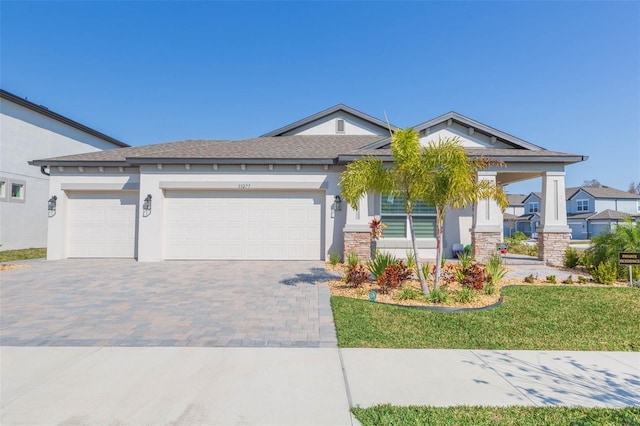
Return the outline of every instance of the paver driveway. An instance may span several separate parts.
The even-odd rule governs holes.
[[[292,347],[336,347],[336,339],[326,282],[332,275],[326,271],[322,262],[217,262],[175,262],[141,263],[131,260],[97,259],[28,262],[25,268],[0,271],[0,336],[2,345],[35,346],[265,346]]]

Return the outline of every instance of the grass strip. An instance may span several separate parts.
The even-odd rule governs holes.
[[[499,307],[487,311],[445,313],[383,305],[344,297],[331,297],[339,347],[479,349],[614,351],[640,351],[640,328],[637,323],[640,316],[640,288],[519,286],[503,289],[504,303]]]
[[[47,248],[28,248],[30,249],[14,250],[0,251],[0,262],[7,262],[32,259],[46,258],[47,252]]]
[[[529,426],[552,425],[556,426],[619,425],[640,426],[640,407],[630,407],[618,409],[604,408],[560,407],[523,407],[519,406],[505,407],[462,406],[448,407],[438,407],[418,406],[400,407],[388,405],[379,405],[368,408],[355,407],[351,410],[363,426],[406,425],[455,425],[484,426],[488,425],[521,426]]]

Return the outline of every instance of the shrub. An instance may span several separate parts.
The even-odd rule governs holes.
[[[382,274],[377,277],[377,281],[380,288],[380,292],[384,294],[388,292],[389,288],[395,288],[399,286],[410,277],[411,272],[407,267],[402,260],[397,260],[396,262],[388,265],[387,266]]]
[[[426,262],[421,265],[422,272],[425,279],[428,279],[430,271],[430,265]]]
[[[406,285],[402,287],[402,288],[398,293],[396,297],[400,300],[412,300],[416,299],[422,295],[422,292],[414,288],[409,285]]]
[[[361,286],[368,281],[369,277],[368,273],[363,265],[358,263],[354,266],[350,265],[349,264],[344,278],[345,283],[346,283],[352,287],[356,288]]]
[[[360,263],[359,260],[358,256],[355,252],[351,252],[347,254],[346,259],[348,265],[354,267]]]
[[[561,282],[564,284],[572,284],[574,283],[571,273],[566,279]]]
[[[597,236],[595,236],[591,239],[592,243],[585,253],[583,263],[595,279],[594,273],[599,274],[596,270],[602,263],[610,263],[608,266],[602,266],[602,270],[612,268],[611,263],[613,263],[616,270],[616,278],[624,279],[628,273],[628,269],[623,265],[617,265],[618,252],[640,252],[640,222],[632,222],[630,218],[620,223],[613,230]],[[640,268],[634,268],[634,279],[640,278]]]
[[[470,253],[465,252],[467,251],[462,251],[457,254],[460,264],[460,266],[463,270],[470,267],[472,263],[473,259]]]
[[[459,303],[467,303],[472,301],[475,295],[473,290],[470,288],[466,287],[456,292],[456,298]]]
[[[449,294],[447,291],[440,288],[439,288],[432,290],[429,295],[425,296],[425,300],[432,303],[446,303],[448,300]]]
[[[474,262],[467,268],[462,270],[463,278],[460,282],[463,287],[479,290],[483,288],[486,281],[487,281],[487,277],[485,269],[482,265]]]
[[[521,231],[517,231],[512,234],[511,239],[512,240],[515,242],[520,242],[528,239],[528,237]]]
[[[494,294],[495,290],[495,285],[492,283],[487,283],[484,288],[484,293],[488,295],[490,295]]]
[[[367,262],[367,268],[376,279],[385,272],[386,268],[390,265],[396,263],[396,257],[392,254],[388,252],[380,252],[376,250],[373,257]]]
[[[487,279],[490,284],[494,286],[500,282],[504,277],[508,271],[502,267],[502,256],[495,254],[489,257],[487,264],[485,268],[487,275]],[[486,294],[491,294],[490,292]]]
[[[606,261],[599,264],[594,268],[592,268],[591,273],[593,278],[595,282],[608,285],[612,284],[616,281],[618,273],[618,265],[614,262],[610,261]]]
[[[577,265],[580,264],[581,258],[580,254],[573,248],[572,247],[568,247],[565,252],[564,256],[563,263],[566,268],[576,268]]]
[[[534,283],[535,279],[535,278],[532,273],[524,278],[524,282],[529,283]]]
[[[337,252],[332,252],[330,253],[329,254],[329,260],[331,265],[336,266],[341,261],[341,257],[339,253]]]
[[[583,276],[578,276],[577,278],[578,282],[582,284],[589,283],[590,281],[589,279]]]
[[[546,280],[548,283],[555,284],[557,283],[557,280],[555,275],[551,275],[546,277]]]
[[[406,263],[408,268],[412,270],[416,267],[416,260],[413,251],[409,250],[407,250],[406,253],[407,261]]]
[[[451,284],[457,281],[456,273],[458,269],[457,266],[451,263],[447,263],[441,268],[440,273],[440,279],[443,285],[446,286]],[[433,267],[433,273],[435,276],[435,264]]]

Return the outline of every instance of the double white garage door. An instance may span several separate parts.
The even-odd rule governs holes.
[[[172,191],[166,190],[164,202],[164,222],[162,231],[164,244],[164,258],[174,260],[202,259],[225,260],[315,260],[322,259],[322,209],[324,194],[318,191]],[[69,193],[68,222],[68,257],[135,257],[137,244],[138,194],[134,192],[92,193]]]

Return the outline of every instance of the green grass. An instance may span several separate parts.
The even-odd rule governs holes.
[[[30,249],[0,251],[0,262],[6,262],[31,259],[46,258],[47,250],[46,248],[28,248]]]
[[[381,405],[365,409],[357,407],[352,409],[353,413],[363,426],[374,425],[470,425],[476,426],[491,425],[508,425],[528,426],[549,425],[560,426],[630,425],[640,425],[640,407],[629,407],[621,409],[557,407],[471,407],[467,406],[447,407],[422,407],[418,406],[398,407],[387,405]]]
[[[637,322],[640,317],[640,288],[557,287],[520,286],[503,289],[504,302],[502,306],[485,311],[446,313],[396,307],[343,297],[331,297],[339,347],[429,348],[474,349],[620,351],[640,351],[640,329]]]

